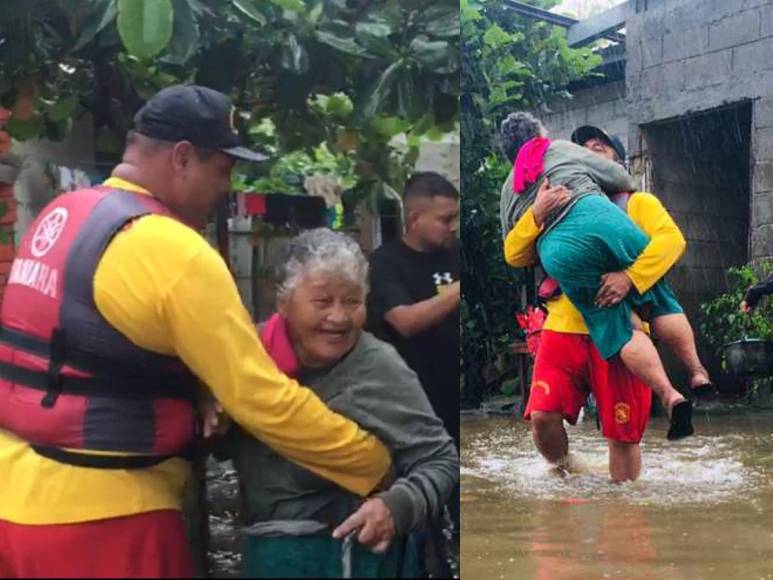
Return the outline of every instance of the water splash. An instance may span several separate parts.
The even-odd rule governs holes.
[[[754,467],[744,464],[743,444],[751,435],[731,433],[693,437],[677,444],[667,443],[659,432],[650,434],[643,443],[643,470],[639,481],[617,485],[610,482],[607,469],[607,443],[591,425],[579,426],[569,431],[573,451],[584,465],[580,472],[562,477],[536,453],[528,428],[522,425],[503,425],[495,430],[468,439],[464,451],[462,475],[486,480],[514,497],[524,497],[564,501],[568,499],[603,501],[624,499],[628,504],[643,505],[715,504],[737,498],[740,493],[749,493],[762,483],[758,457]]]

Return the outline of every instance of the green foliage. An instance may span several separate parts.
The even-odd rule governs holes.
[[[314,148],[310,154],[305,151],[297,151],[285,154],[272,166],[268,176],[251,179],[247,174],[235,172],[232,181],[233,186],[235,191],[262,193],[286,193],[293,194],[304,193],[304,182],[307,177],[318,175],[328,175],[334,177],[342,191],[350,190],[358,184],[358,177],[355,172],[355,162],[351,156],[331,153],[324,143],[318,147]]]
[[[750,266],[727,269],[728,291],[709,302],[702,304],[700,308],[701,312],[700,331],[718,356],[722,357],[722,349],[725,344],[747,337],[768,340],[773,340],[773,302],[764,299],[750,314],[740,313],[739,308],[747,289],[761,280]],[[773,262],[768,262],[762,266],[763,278],[773,270]]]
[[[520,289],[527,279],[526,273],[507,267],[502,258],[502,239],[499,222],[499,197],[501,185],[510,169],[509,164],[497,152],[497,127],[505,114],[517,110],[542,108],[551,96],[562,93],[569,82],[591,75],[601,59],[589,49],[569,49],[563,29],[518,16],[502,2],[491,0],[460,0],[461,48],[461,136],[463,144],[461,159],[462,189],[462,212],[461,233],[464,241],[462,259],[462,338],[464,399],[473,405],[486,395],[487,378],[495,374],[497,360],[520,334],[514,320],[515,311],[522,309]],[[560,0],[536,0],[528,3],[544,8],[554,7]]]
[[[174,20],[174,13],[170,0],[118,0],[118,8],[117,25],[121,40],[129,53],[140,58],[151,58],[163,50],[171,40]]]
[[[453,0],[374,0],[367,2],[335,0],[4,0],[0,27],[0,103],[17,109],[22,101],[27,114],[14,116],[7,129],[17,139],[65,137],[75,117],[89,111],[94,117],[99,152],[109,158],[117,151],[138,107],[162,87],[181,82],[196,82],[229,93],[242,113],[238,127],[245,137],[273,154],[279,170],[266,163],[259,175],[244,175],[244,181],[286,175],[282,156],[289,153],[297,161],[304,153],[313,165],[320,163],[315,152],[324,142],[330,155],[354,164],[357,180],[352,180],[345,169],[340,176],[352,190],[352,198],[376,203],[378,198],[400,189],[417,156],[418,138],[455,130],[459,117],[459,9]],[[392,138],[403,132],[406,137],[398,144]],[[291,176],[284,189],[297,187]],[[261,129],[273,125],[271,135]]]

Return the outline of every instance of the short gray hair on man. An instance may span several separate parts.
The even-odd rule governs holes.
[[[545,128],[539,120],[528,112],[520,111],[508,115],[502,122],[500,128],[500,149],[508,161],[512,163],[515,161],[519,150],[526,142],[535,137],[542,136],[546,136],[547,132]]]
[[[357,242],[347,235],[324,228],[318,228],[306,231],[294,237],[290,242],[284,259],[276,268],[277,288],[277,299],[281,301],[289,298],[303,276],[320,272],[339,276],[360,286],[364,296],[368,291],[368,263]]]

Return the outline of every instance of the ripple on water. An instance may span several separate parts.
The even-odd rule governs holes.
[[[624,498],[628,502],[640,505],[661,505],[719,503],[737,498],[740,492],[750,492],[763,483],[761,472],[744,464],[742,441],[748,442],[750,435],[733,433],[708,436],[697,436],[675,444],[651,436],[642,444],[644,469],[638,482],[615,485],[608,480],[606,442],[595,429],[583,426],[570,430],[570,437],[573,453],[580,462],[579,472],[565,477],[559,477],[536,452],[529,431],[521,427],[503,426],[499,429],[468,438],[464,450],[462,475],[481,478],[509,491],[515,496],[561,500],[570,495],[575,498],[597,500]]]

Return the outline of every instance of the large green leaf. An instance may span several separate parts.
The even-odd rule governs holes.
[[[199,27],[188,0],[172,0],[174,11],[174,21],[173,36],[167,48],[167,54],[163,60],[172,64],[183,65],[196,53],[199,48],[200,34]]]
[[[325,29],[317,31],[316,36],[319,41],[332,47],[337,50],[353,56],[366,57],[370,56],[367,51],[352,38],[350,32],[343,29],[345,27],[337,26],[335,31],[329,23]]]
[[[496,62],[496,67],[497,71],[502,78],[509,76],[526,77],[533,77],[533,74],[529,68],[523,63],[515,59],[513,55],[508,55]]]
[[[49,108],[48,113],[48,118],[55,122],[59,122],[72,117],[78,104],[78,99],[74,96],[70,96],[68,97],[62,98]]]
[[[509,34],[497,24],[494,24],[487,29],[483,36],[484,43],[488,46],[495,49],[512,42],[511,35]]]
[[[42,119],[37,115],[28,121],[21,121],[13,116],[6,122],[4,129],[13,138],[19,141],[24,141],[38,137],[42,128]]]
[[[405,61],[403,59],[391,64],[379,77],[366,94],[364,101],[364,105],[361,111],[362,117],[366,119],[372,117],[380,111],[385,104],[390,94],[394,84],[399,77],[405,65]]]
[[[118,0],[118,30],[123,44],[129,53],[141,58],[150,58],[161,52],[168,44],[172,36],[174,13],[171,0]]]
[[[83,27],[80,29],[78,39],[72,50],[77,52],[87,44],[116,18],[117,10],[116,3],[112,0],[96,0],[91,2],[89,9],[88,15],[85,19]]]
[[[473,22],[483,19],[477,2],[466,0],[460,0],[460,20]]]
[[[380,115],[375,117],[371,121],[371,126],[380,134],[384,137],[390,139],[395,136],[408,130],[411,126],[410,122],[401,117]]]
[[[355,28],[355,36],[359,43],[368,50],[371,54],[382,57],[389,58],[393,60],[399,58],[399,54],[389,40],[389,35],[393,32],[388,25],[366,22],[364,23],[358,23]]]
[[[459,9],[444,5],[437,5],[429,8],[422,13],[422,21],[425,22],[425,31],[429,34],[436,37],[445,38],[458,37],[460,33],[460,16]]]
[[[414,125],[412,129],[412,135],[417,136],[421,136],[434,127],[435,123],[435,119],[434,115],[430,111],[421,117]]]
[[[212,8],[206,5],[206,1],[198,0],[187,0],[190,7],[195,14],[198,18],[205,17],[214,18],[216,15]]]
[[[426,37],[421,35],[414,38],[411,42],[410,47],[411,53],[418,62],[423,66],[438,74],[449,74],[458,70],[458,53],[454,47],[448,42],[443,40],[430,40]]]
[[[316,94],[308,99],[308,103],[311,109],[318,114],[331,117],[340,120],[344,120],[351,116],[353,109],[353,105],[349,96],[341,91],[332,95]]]
[[[255,0],[231,0],[234,6],[242,13],[261,26],[265,26],[268,22],[266,17],[257,7]]]
[[[271,3],[284,9],[296,12],[300,12],[305,11],[305,6],[302,0],[269,0]]]

